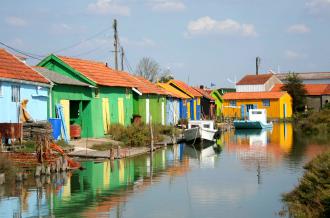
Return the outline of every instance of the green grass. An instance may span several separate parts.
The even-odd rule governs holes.
[[[108,151],[113,147],[115,146],[111,143],[104,143],[102,144],[96,144],[92,145],[91,149],[99,151]]]
[[[330,134],[330,109],[324,109],[319,112],[315,111],[311,111],[304,113],[295,115],[295,121],[298,128],[299,129],[304,133],[308,135],[326,134]]]
[[[322,154],[313,159],[312,161],[305,165],[305,172],[302,178],[300,179],[299,184],[294,190],[288,193],[284,194],[282,200],[286,205],[286,209],[285,211],[289,213],[290,217],[308,218],[311,217],[330,217],[330,151]]]
[[[146,146],[150,145],[151,141],[150,126],[142,123],[140,124],[131,125],[126,127],[118,124],[112,125],[111,125],[109,133],[114,140],[123,142],[124,146],[135,147],[139,147]],[[174,127],[158,125],[158,124],[152,126],[153,130],[154,140],[154,142],[159,142],[165,139],[163,135],[167,135],[172,136],[172,134],[177,135],[178,135],[178,132]]]

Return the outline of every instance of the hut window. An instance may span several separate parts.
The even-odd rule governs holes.
[[[11,88],[12,92],[12,96],[11,98],[12,102],[20,102],[20,86],[18,85],[12,85]]]
[[[236,106],[236,100],[231,100],[230,102],[230,106]]]
[[[95,98],[99,98],[99,88],[95,88]]]
[[[268,107],[270,106],[270,100],[269,99],[266,99],[262,100],[262,102],[263,106]]]

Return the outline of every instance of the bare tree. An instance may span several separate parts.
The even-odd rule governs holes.
[[[158,63],[156,61],[149,57],[143,57],[139,62],[136,69],[136,74],[142,76],[152,82],[156,82],[158,75],[160,71],[160,67]]]
[[[174,79],[173,75],[170,69],[168,68],[164,70],[160,77],[159,82],[165,83],[173,79]]]

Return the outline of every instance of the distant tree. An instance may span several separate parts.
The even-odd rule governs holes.
[[[136,74],[142,76],[152,82],[156,82],[157,79],[160,71],[160,67],[158,63],[156,61],[149,57],[143,57],[139,62],[136,69]]]
[[[293,73],[289,73],[285,79],[284,85],[283,85],[282,89],[283,91],[287,91],[291,96],[292,97],[293,111],[296,112],[303,111],[305,106],[306,101],[306,97],[305,97],[307,92],[306,91],[303,82],[298,76],[297,74]]]
[[[159,79],[159,82],[165,83],[173,79],[174,79],[174,78],[170,69],[166,69],[162,74]]]

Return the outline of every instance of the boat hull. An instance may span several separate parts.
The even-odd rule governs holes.
[[[234,121],[234,125],[235,129],[261,129],[272,128],[273,126],[273,124],[271,123],[266,123],[266,124],[259,121],[240,120],[236,120],[238,121]]]
[[[184,137],[187,142],[198,140],[202,140],[215,141],[214,136],[214,135],[217,131],[218,130],[213,130],[205,129],[197,127],[195,128],[188,129],[184,131]]]

